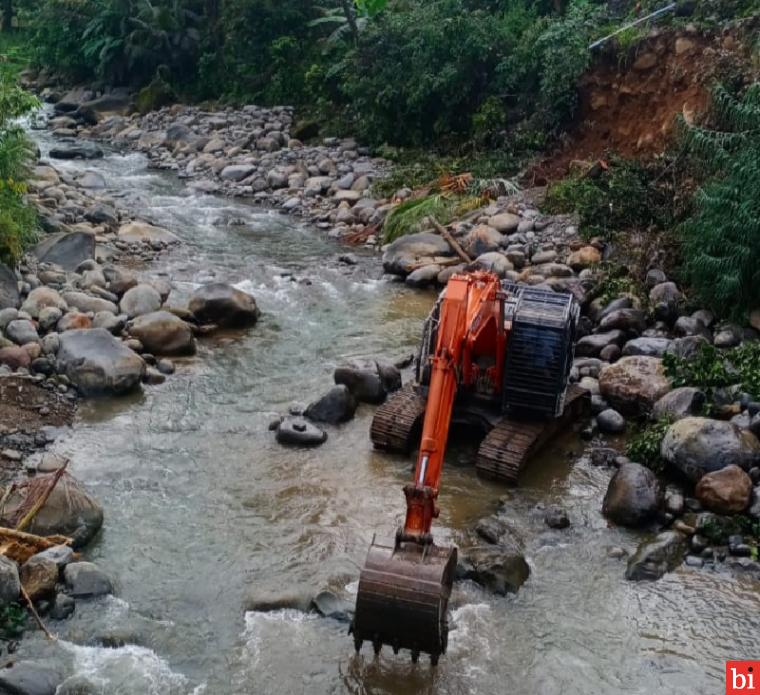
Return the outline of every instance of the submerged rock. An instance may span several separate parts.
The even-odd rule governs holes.
[[[289,417],[282,420],[279,424],[276,430],[276,438],[279,443],[285,445],[310,446],[317,446],[324,443],[327,439],[327,433],[301,417]]]
[[[629,559],[626,572],[626,579],[635,581],[642,580],[655,580],[661,578],[666,572],[674,570],[682,561],[686,550],[686,537],[678,531],[666,531],[657,535],[654,539],[645,541],[641,543],[633,556]]]
[[[63,674],[54,666],[35,661],[17,661],[7,668],[0,669],[0,692],[15,695],[55,695],[57,689],[64,679]]]
[[[530,567],[522,554],[511,549],[497,546],[488,546],[469,549],[458,571],[458,575],[463,578],[472,580],[494,594],[503,596],[512,593],[516,593],[529,577],[530,573]]]
[[[312,608],[322,616],[343,622],[349,622],[354,612],[351,604],[338,596],[333,591],[325,590],[316,595],[312,601]]]
[[[69,143],[65,143],[52,147],[49,152],[49,156],[54,159],[62,159],[66,160],[73,159],[83,159],[88,160],[102,158],[104,154],[103,150],[95,143],[83,140]]]

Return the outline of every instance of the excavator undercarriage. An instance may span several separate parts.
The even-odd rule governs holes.
[[[377,654],[385,643],[395,651],[409,649],[415,662],[421,653],[429,654],[434,665],[446,650],[448,638],[447,610],[457,562],[457,549],[436,546],[430,529],[439,512],[437,498],[450,424],[463,423],[486,433],[477,453],[476,468],[481,475],[513,484],[530,457],[557,432],[582,412],[588,403],[584,390],[567,386],[579,309],[572,296],[501,281],[490,273],[478,272],[467,275],[454,275],[425,322],[414,383],[404,387],[377,410],[371,429],[371,440],[378,449],[407,453],[417,447],[419,451],[413,480],[404,487],[407,506],[406,519],[390,546],[373,540],[360,576],[355,616],[351,628],[357,652],[365,641],[371,642]]]

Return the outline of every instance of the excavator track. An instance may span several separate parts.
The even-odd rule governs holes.
[[[589,407],[588,392],[574,385],[568,387],[563,413],[559,417],[544,421],[527,421],[506,417],[497,424],[484,439],[479,447],[476,463],[476,471],[484,477],[516,485],[519,475],[530,459],[547,441],[559,431],[565,428],[584,413]]]
[[[424,414],[426,399],[420,392],[419,387],[414,384],[410,383],[394,394],[383,404],[378,408],[373,419],[370,432],[371,441],[376,448],[387,451],[403,453],[408,453],[418,444],[414,436]]]

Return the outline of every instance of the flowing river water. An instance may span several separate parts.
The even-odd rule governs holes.
[[[331,383],[332,368],[345,360],[375,356],[398,357],[412,352],[434,296],[383,280],[378,257],[367,254],[352,268],[336,262],[342,248],[298,221],[236,201],[189,192],[173,175],[148,170],[143,155],[112,153],[100,161],[55,163],[66,172],[93,170],[105,175],[110,194],[136,215],[175,231],[184,243],[141,269],[148,275],[162,274],[173,283],[172,302],[179,304],[200,283],[214,279],[234,283],[254,294],[264,314],[258,325],[246,332],[202,340],[196,358],[178,361],[177,373],[162,384],[125,399],[89,401],[81,407],[74,430],[54,446],[72,458],[71,471],[86,483],[105,508],[104,532],[86,554],[117,579],[117,597],[78,603],[74,617],[54,626],[62,641],[51,645],[33,634],[21,642],[20,657],[54,659],[108,695],[296,693],[581,695],[666,693],[690,695],[722,692],[725,659],[758,657],[760,584],[725,572],[681,568],[655,583],[626,582],[624,561],[607,557],[611,545],[633,550],[642,534],[608,527],[599,510],[610,472],[590,465],[581,442],[568,434],[531,465],[518,488],[511,490],[479,479],[471,466],[471,447],[454,447],[444,477],[437,537],[454,542],[503,499],[509,520],[525,539],[531,577],[516,596],[497,598],[468,583],[456,585],[449,652],[436,670],[385,650],[377,661],[368,646],[356,657],[344,623],[291,609],[263,613],[245,612],[247,596],[313,594],[326,587],[350,595],[374,531],[390,536],[403,513],[402,485],[410,474],[411,460],[372,451],[368,434],[373,408],[361,405],[355,420],[331,430],[327,444],[311,451],[279,447],[267,427],[272,414],[322,393]],[[572,520],[571,528],[557,532],[544,527],[541,505],[562,504]],[[34,133],[44,154],[52,143],[48,133]]]

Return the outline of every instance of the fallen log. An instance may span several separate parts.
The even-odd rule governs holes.
[[[473,259],[465,252],[450,232],[443,227],[434,217],[430,217],[431,222],[440,235],[445,239],[458,255],[465,263],[472,263]]]

